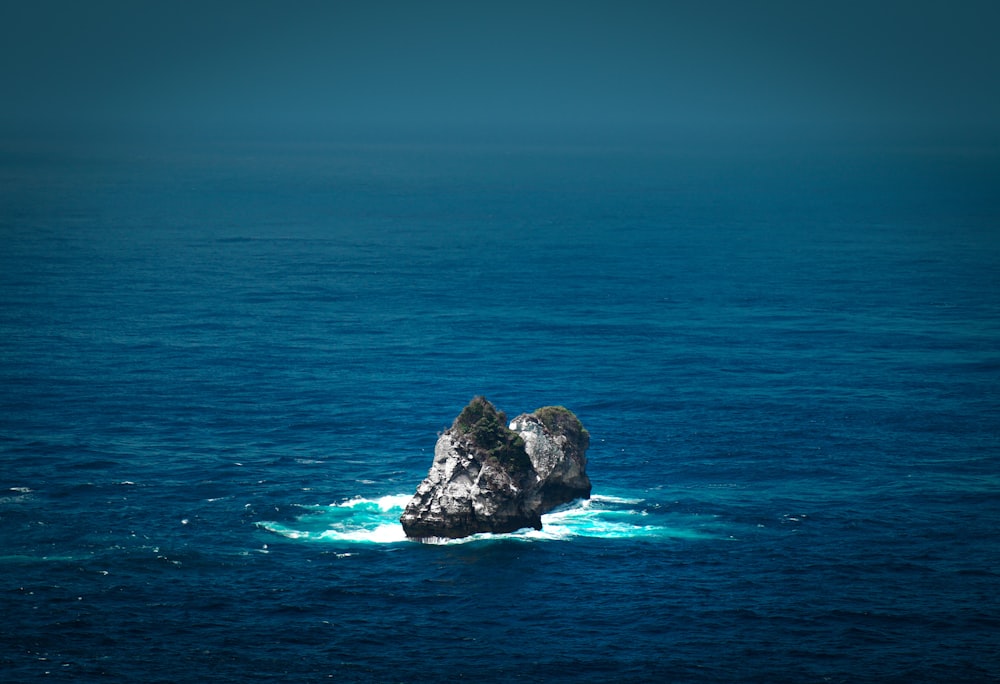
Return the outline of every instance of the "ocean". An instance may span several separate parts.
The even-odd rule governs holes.
[[[239,139],[110,142],[5,140],[0,163],[0,680],[181,682],[326,681],[1000,682],[1000,153],[975,148],[887,145],[704,147],[616,140]],[[474,395],[485,395],[510,417],[551,403],[570,407],[591,433],[588,469],[595,495],[547,514],[543,529],[429,545],[406,540],[396,519],[429,467],[436,439]]]

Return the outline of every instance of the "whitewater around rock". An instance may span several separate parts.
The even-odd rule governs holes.
[[[400,521],[407,537],[419,539],[459,538],[479,533],[506,533],[525,528],[542,529],[541,516],[561,504],[590,497],[591,484],[586,472],[586,451],[589,445],[589,435],[573,412],[561,406],[548,406],[518,416],[507,425],[506,415],[485,398],[478,395],[463,409],[450,428],[440,435],[429,472],[406,507]]]

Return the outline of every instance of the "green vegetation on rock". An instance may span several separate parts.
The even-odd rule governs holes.
[[[579,436],[585,436],[589,442],[589,433],[573,412],[563,406],[546,406],[536,409],[533,413],[552,434],[566,434],[575,440]]]
[[[515,475],[522,475],[534,469],[526,451],[523,439],[507,427],[507,418],[504,412],[498,411],[494,405],[482,396],[475,396],[454,421],[452,429],[463,435],[467,435],[473,444],[490,458],[495,460],[509,472]]]

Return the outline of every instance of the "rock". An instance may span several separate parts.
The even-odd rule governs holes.
[[[585,470],[589,435],[575,415],[563,407],[544,407],[530,414],[522,414],[506,425],[506,416],[484,397],[476,397],[466,406],[450,428],[440,435],[436,445],[434,459],[428,475],[419,486],[400,519],[407,536],[420,539],[457,538],[483,532],[503,533],[525,528],[541,529],[541,515],[563,503],[590,496],[591,485]]]
[[[538,478],[536,486],[541,499],[540,504],[543,513],[559,505],[578,499],[590,499],[591,483],[586,473],[586,451],[589,445],[589,434],[572,412],[561,406],[546,406],[530,414],[522,414],[511,422],[510,429],[518,433],[524,442],[526,450]]]

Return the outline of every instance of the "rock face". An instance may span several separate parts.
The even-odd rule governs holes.
[[[510,429],[520,435],[537,476],[536,486],[542,512],[546,512],[557,506],[577,499],[590,497],[591,483],[586,472],[586,451],[589,445],[589,434],[574,414],[560,405],[541,408],[530,414],[522,414],[510,422]]]
[[[586,452],[590,436],[572,412],[560,406],[543,407],[530,414],[521,414],[507,425],[505,414],[483,397],[475,397],[437,441],[433,462],[428,475],[419,486],[400,519],[407,536],[415,538],[457,538],[483,532],[504,533],[527,527],[541,529],[541,515],[562,503],[590,496],[591,484],[586,473]]]

